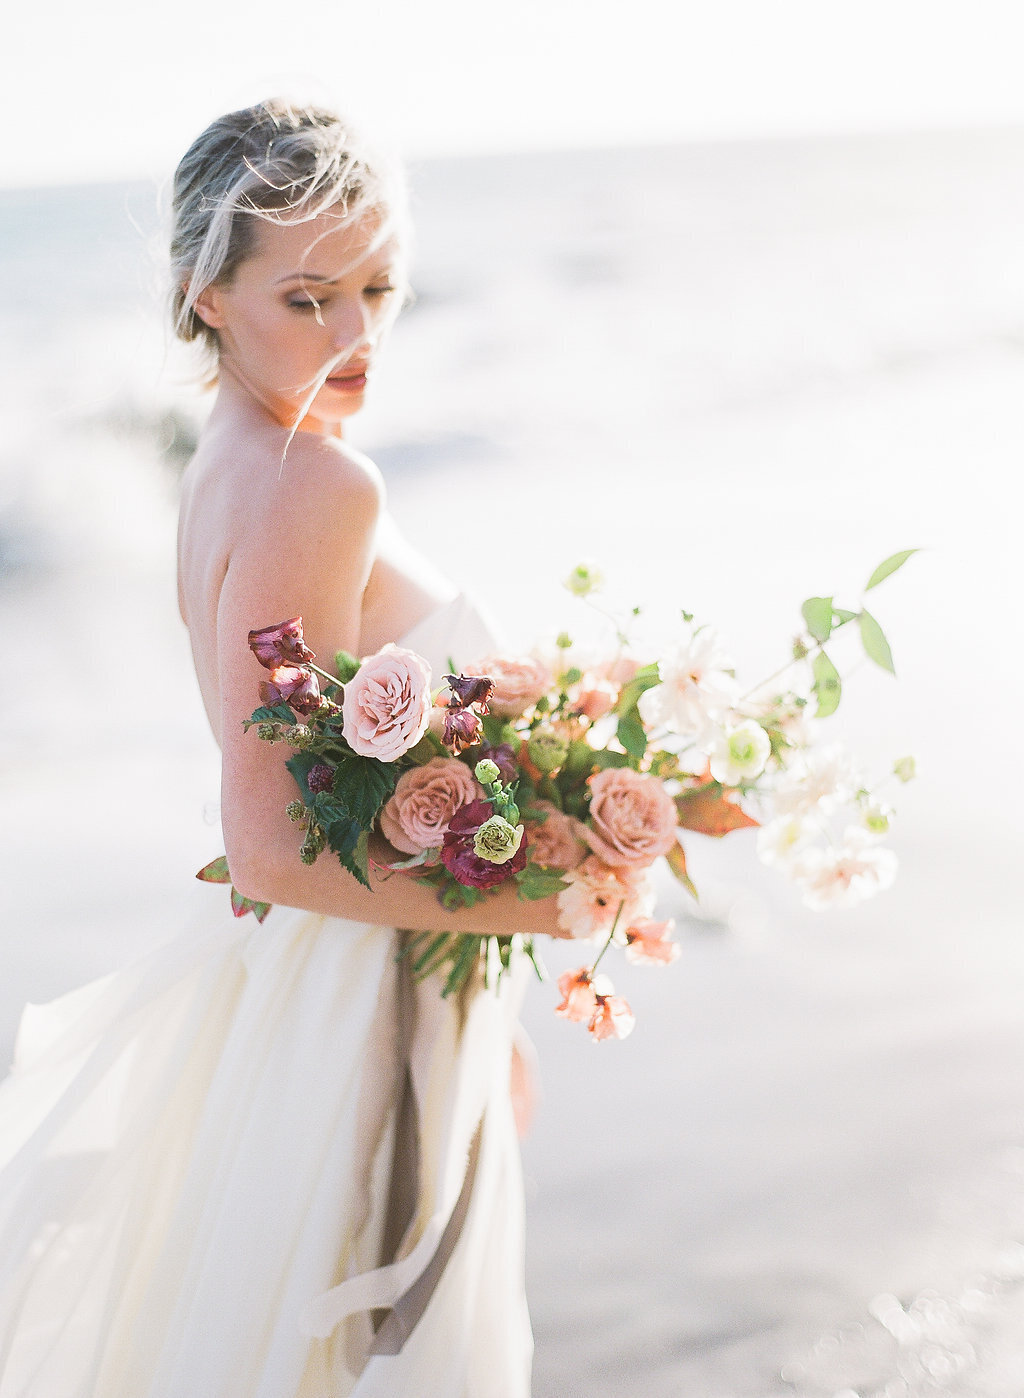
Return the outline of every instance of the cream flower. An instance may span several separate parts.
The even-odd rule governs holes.
[[[843,846],[833,850],[811,849],[793,864],[793,876],[803,891],[803,901],[809,908],[820,910],[831,907],[850,907],[884,890],[892,884],[897,870],[897,857],[891,850],[880,847],[863,827],[851,826],[845,831]]]
[[[673,732],[682,735],[703,734],[711,722],[724,716],[737,696],[737,687],[734,677],[727,672],[732,668],[732,661],[719,644],[716,632],[710,628],[700,628],[659,661],[660,682],[641,696],[638,707],[642,719],[648,727],[663,725]]]
[[[784,815],[763,826],[757,833],[757,852],[760,859],[766,865],[786,870],[790,869],[796,860],[814,839],[818,831],[807,819],[799,815]]]
[[[829,745],[799,754],[779,779],[771,796],[776,815],[803,814],[817,808],[827,812],[850,801],[863,784],[861,777],[845,750],[837,745]]]
[[[736,786],[745,781],[752,781],[762,774],[771,751],[770,739],[758,722],[748,719],[736,725],[719,729],[704,747],[708,755],[711,774],[715,780],[727,786]]]

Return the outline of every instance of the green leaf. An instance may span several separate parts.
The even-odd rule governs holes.
[[[831,661],[822,650],[814,659],[813,666],[814,683],[813,688],[818,700],[816,716],[827,717],[836,711],[840,702],[842,689],[840,675]]]
[[[232,882],[227,862],[226,856],[222,855],[203,867],[195,876],[199,880],[213,883],[224,884]]]
[[[428,729],[416,745],[403,755],[418,766],[425,765],[435,757],[441,755],[449,755],[439,737]]]
[[[271,706],[259,706],[251,715],[250,722],[256,723],[263,722],[279,722],[292,726],[297,722],[296,717],[289,705],[282,703]]]
[[[310,751],[296,752],[285,761],[285,766],[292,775],[306,804],[312,804],[313,794],[309,791],[307,780],[309,773],[320,759],[316,754]]]
[[[833,604],[833,597],[810,597],[802,603],[801,611],[810,634],[821,643],[828,640],[832,630]]]
[[[537,900],[552,896],[567,888],[568,884],[562,876],[562,871],[535,864],[531,862],[513,876],[519,888],[519,897],[524,900]]]
[[[629,755],[639,761],[645,756],[647,748],[647,734],[635,708],[619,718],[616,732],[618,739],[622,746]]]
[[[232,886],[231,893],[231,906],[235,917],[240,917],[252,912],[258,922],[262,923],[271,910],[272,905],[268,903],[249,899]]]
[[[595,751],[593,755],[593,765],[600,770],[608,768],[623,768],[631,765],[629,756],[625,753],[620,753],[610,749]]]
[[[360,668],[360,661],[348,651],[343,649],[336,652],[335,657],[335,668],[341,684],[347,684]]]
[[[684,851],[682,846],[677,841],[669,850],[666,856],[666,861],[675,878],[686,888],[695,901],[699,901],[698,892],[689,875]]]
[[[845,624],[854,620],[859,616],[858,612],[837,608],[833,608],[833,619],[841,624]]]
[[[895,674],[892,653],[884,633],[877,620],[868,611],[861,611],[860,616],[860,635],[866,654],[883,669]]]
[[[643,693],[660,683],[660,674],[657,663],[655,662],[641,668],[623,688],[614,712],[624,716],[635,708],[640,697]]]
[[[577,739],[570,743],[568,754],[558,777],[570,786],[589,777],[594,768],[595,752],[585,740]]]
[[[882,562],[874,571],[866,584],[865,591],[872,589],[900,568],[919,549],[910,549],[893,554]]]
[[[376,759],[350,753],[342,756],[337,768],[332,799],[365,830],[371,829],[379,811],[393,792],[400,775],[398,763],[386,764]]]

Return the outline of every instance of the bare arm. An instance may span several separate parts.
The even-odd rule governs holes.
[[[374,533],[382,502],[380,484],[359,462],[347,457],[332,443],[297,436],[280,477],[253,482],[252,512],[231,555],[220,597],[217,620],[223,757],[222,812],[228,862],[236,886],[248,897],[358,921],[420,930],[441,929],[477,933],[504,931],[560,936],[553,899],[520,902],[512,886],[504,887],[471,909],[442,910],[434,892],[406,876],[371,874],[372,892],[364,888],[327,852],[310,868],[297,856],[302,834],[284,815],[284,806],[297,795],[281,749],[243,732],[242,722],[251,713],[260,672],[247,646],[247,631],[302,613],[306,640],[326,663],[339,647],[358,653],[361,601],[373,560]]]

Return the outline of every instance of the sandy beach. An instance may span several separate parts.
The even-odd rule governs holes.
[[[1021,759],[1014,699],[1022,690],[1017,482],[1024,446],[1020,393],[1024,363],[1024,131],[1003,130],[601,151],[428,162],[412,172],[418,235],[417,301],[395,331],[388,365],[354,437],[382,465],[398,522],[499,617],[516,643],[581,622],[558,581],[582,555],[598,559],[622,608],[642,603],[647,634],[664,639],[681,607],[720,627],[751,682],[780,664],[809,593],[856,601],[873,565],[899,548],[923,549],[876,597],[896,655],[899,682],[846,656],[850,694],[832,727],[874,773],[913,751],[921,777],[894,793],[900,879],[880,900],[833,916],[806,912],[792,889],[757,863],[747,834],[690,847],[701,908],[666,887],[683,949],[673,968],[615,972],[639,1019],[628,1042],[597,1046],[553,1015],[554,985],[532,986],[525,1018],[543,1064],[544,1104],[525,1148],[536,1398],[920,1398],[1020,1398],[1024,1378],[1024,951],[1018,889]],[[0,1035],[6,1060],[23,1001],[43,1001],[160,943],[190,920],[223,916],[222,891],[196,884],[192,873],[219,852],[216,749],[207,733],[173,593],[176,469],[203,404],[162,330],[150,244],[157,223],[155,190],[115,185],[1,194],[0,627],[16,643],[0,759],[6,909]],[[547,956],[552,974],[570,963],[571,949]]]

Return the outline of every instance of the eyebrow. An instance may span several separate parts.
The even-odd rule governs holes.
[[[309,272],[295,271],[277,280],[274,284],[279,285],[295,280],[322,285],[332,285],[337,283],[341,278],[337,276],[333,277],[323,274]],[[370,275],[369,280],[374,280],[385,277],[391,278],[394,274],[394,267],[389,264]]]

